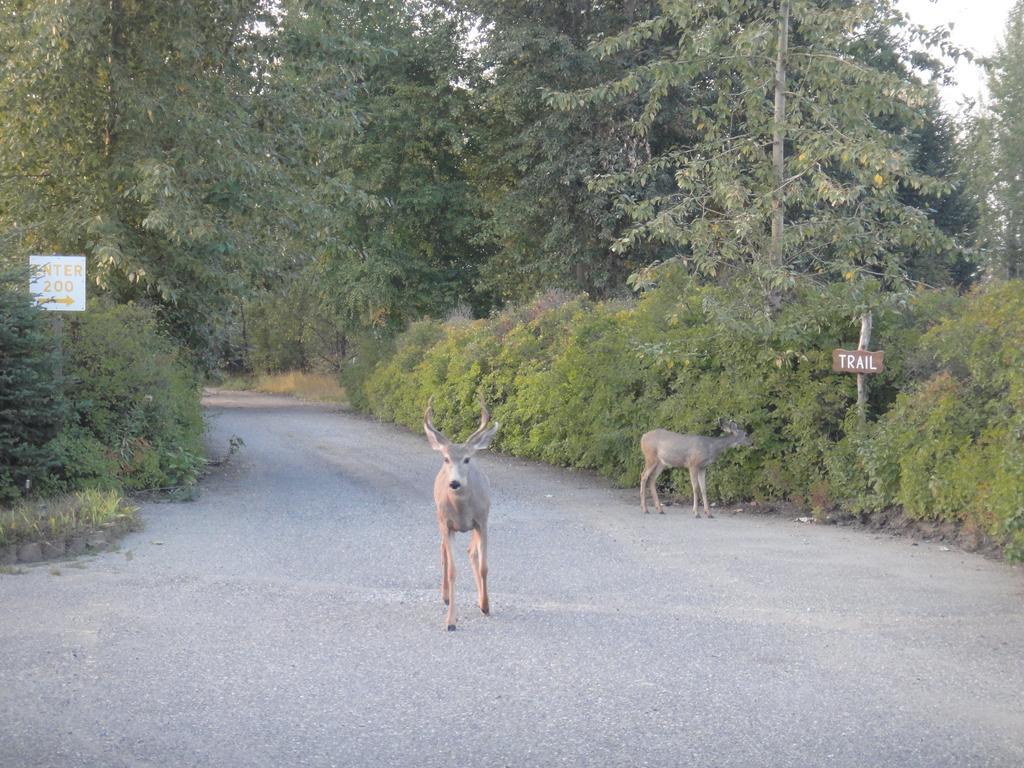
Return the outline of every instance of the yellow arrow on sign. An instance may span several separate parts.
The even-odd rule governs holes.
[[[70,305],[74,303],[74,299],[70,296],[66,296],[59,298],[54,297],[48,298],[41,298],[37,299],[37,304],[53,303],[57,303],[66,305]]]

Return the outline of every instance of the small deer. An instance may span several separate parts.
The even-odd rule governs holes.
[[[477,584],[480,611],[486,616],[490,612],[487,588],[487,524],[490,505],[490,493],[488,480],[473,459],[475,453],[489,446],[500,425],[496,422],[489,428],[490,415],[481,397],[481,416],[479,428],[462,444],[453,443],[432,425],[433,414],[431,397],[424,415],[424,429],[431,447],[442,454],[443,463],[434,481],[434,495],[441,537],[441,596],[448,609],[446,622],[448,631],[456,630],[456,612],[454,595],[455,569],[453,549],[455,532],[471,532],[468,554]]]
[[[703,506],[706,517],[710,518],[705,480],[706,470],[724,451],[735,446],[750,446],[752,442],[748,434],[733,421],[719,420],[719,427],[728,434],[723,437],[709,437],[697,435],[685,435],[662,429],[656,429],[643,434],[640,443],[642,452],[645,458],[645,467],[640,480],[641,508],[644,514],[648,513],[646,497],[649,489],[658,512],[664,514],[656,489],[657,478],[664,469],[684,467],[688,468],[694,496],[693,511],[695,517],[699,517],[698,504],[698,488],[703,498]]]

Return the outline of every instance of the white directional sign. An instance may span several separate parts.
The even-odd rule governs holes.
[[[30,284],[30,291],[39,306],[50,311],[84,311],[86,307],[86,260],[84,256],[53,255],[31,255],[30,260],[31,273]]]

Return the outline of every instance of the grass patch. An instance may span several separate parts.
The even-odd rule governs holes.
[[[93,490],[89,489],[40,501],[22,501],[9,508],[0,508],[0,546],[47,540],[61,540],[73,535],[105,527],[119,522],[128,523],[131,528],[136,524],[138,509],[129,503],[116,491]]]
[[[293,371],[279,374],[263,374],[252,376],[228,376],[218,386],[227,389],[249,391],[293,396],[301,399],[322,402],[348,404],[346,394],[336,377],[326,374]]]
[[[249,375],[221,375],[213,374],[207,382],[208,385],[217,388],[235,391],[250,391],[254,390],[257,377]]]

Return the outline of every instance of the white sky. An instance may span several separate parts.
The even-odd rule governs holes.
[[[1015,4],[1013,0],[897,0],[898,7],[909,15],[912,22],[930,27],[952,23],[951,40],[959,46],[972,49],[976,54],[984,56],[991,55],[1003,38],[1010,9]],[[955,88],[942,89],[943,98],[949,109],[956,111],[957,105],[963,97],[975,98],[987,95],[984,72],[976,66],[962,61],[956,69],[958,84]]]

